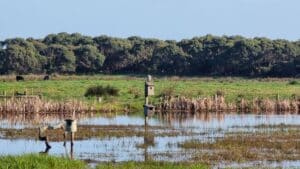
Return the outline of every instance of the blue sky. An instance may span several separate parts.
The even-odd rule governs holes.
[[[0,0],[0,41],[8,38],[21,37],[26,38],[28,37],[41,38],[50,33],[67,32],[71,33],[78,32],[85,35],[96,36],[104,34],[117,37],[139,36],[144,37],[164,39],[172,39],[176,40],[209,34],[218,35],[241,35],[247,37],[267,37],[273,39],[281,39],[296,40],[300,39],[300,0]]]

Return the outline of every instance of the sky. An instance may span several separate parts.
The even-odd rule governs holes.
[[[300,40],[300,0],[0,0],[0,40],[18,37],[26,38],[30,37],[37,38],[42,38],[51,33],[67,32],[72,33],[76,32],[85,35],[93,36],[106,35],[125,38],[131,36],[138,36],[148,38],[152,38],[178,40],[209,34],[221,36],[224,35],[241,35],[248,38],[257,37],[266,37],[272,39],[277,39]]]

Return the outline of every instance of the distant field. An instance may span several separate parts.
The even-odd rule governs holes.
[[[23,92],[27,89],[27,93],[41,93],[45,99],[60,100],[77,99],[89,102],[94,102],[95,99],[91,98],[85,98],[84,93],[89,86],[102,85],[106,86],[107,85],[114,86],[120,90],[120,96],[105,98],[103,102],[98,105],[108,105],[121,106],[128,105],[134,108],[141,108],[144,100],[144,77],[137,76],[107,75],[99,75],[95,76],[57,76],[48,81],[43,81],[41,76],[25,76],[25,82],[16,82],[13,76],[4,76],[0,77],[0,93],[6,91],[7,95],[13,94],[14,91]],[[238,96],[242,96],[247,99],[252,99],[257,97],[275,99],[278,94],[280,98],[291,98],[292,96],[300,96],[300,79],[272,79],[274,78],[258,79],[230,78],[193,78],[181,77],[154,77],[155,83],[155,97],[151,100],[158,103],[159,97],[162,93],[170,93],[173,95],[177,95],[189,97],[206,97],[213,96],[218,91],[224,94],[227,102],[234,102]]]

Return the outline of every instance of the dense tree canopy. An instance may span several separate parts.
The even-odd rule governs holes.
[[[105,56],[99,52],[98,53],[98,49],[94,46],[88,45],[83,45],[85,46],[81,46],[76,49],[75,48],[76,62],[76,72],[79,73],[96,73],[100,72],[105,59]]]
[[[300,41],[293,42],[285,40],[272,40],[265,38],[255,38],[251,39],[238,36],[223,36],[221,37],[209,35],[182,40],[178,42],[174,41],[164,41],[156,39],[146,39],[134,36],[124,39],[105,36],[94,37],[84,36],[78,33],[71,34],[65,33],[51,34],[42,39],[35,39],[31,38],[25,39],[19,38],[9,39],[0,42],[0,74],[7,74],[14,73],[18,74],[39,73],[66,73],[71,74],[78,73],[82,74],[99,73],[136,73],[134,74],[146,73],[166,75],[196,75],[237,76],[266,76],[289,77],[300,76]]]

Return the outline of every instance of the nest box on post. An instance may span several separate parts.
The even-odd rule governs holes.
[[[145,83],[145,97],[152,96],[154,95],[154,83],[152,79],[151,75],[148,75],[147,79]]]
[[[73,133],[77,132],[77,121],[72,119],[66,119],[65,122],[66,122],[65,129],[66,132]]]

